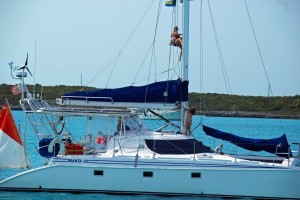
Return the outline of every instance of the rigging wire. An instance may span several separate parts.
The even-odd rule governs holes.
[[[174,68],[171,68],[170,70],[166,70],[159,73],[158,72],[157,76],[159,76],[169,72],[171,69],[171,71],[175,71],[173,72],[178,75],[179,78],[179,76]],[[146,78],[133,82],[131,86],[141,82],[145,82],[143,81],[148,80],[148,78]],[[154,78],[155,76],[156,75],[151,75],[153,76],[150,76],[150,78]]]
[[[247,12],[248,16],[251,26],[252,30],[255,40],[258,50],[262,64],[264,71],[268,84],[268,97],[271,93],[271,97],[273,97],[274,99],[274,97],[271,86],[267,71],[264,62],[260,48],[260,46],[259,46],[255,31],[254,32],[254,27],[252,22],[250,14],[246,0],[244,0],[245,5]],[[281,127],[283,132],[285,132],[284,125],[283,127],[282,121],[283,120],[279,119]]]
[[[150,45],[148,49],[145,57],[140,67],[137,72],[133,81],[132,84],[132,85],[147,79],[138,80],[137,82],[137,79],[142,69],[151,50],[152,50],[150,65],[150,69],[151,67],[152,69],[152,63],[154,58],[155,72],[154,76],[151,76],[150,71],[151,73],[151,68],[148,74],[148,78],[154,78],[156,83],[157,79],[157,75],[162,74],[165,72],[168,72],[173,71],[171,76],[171,79],[169,73],[167,76],[168,76],[167,80],[168,80],[172,79],[175,73],[179,78],[180,76],[176,71],[175,67],[171,68],[170,69],[170,65],[171,61],[170,62],[171,56],[171,47],[170,45],[169,56],[169,61],[168,70],[165,71],[160,73],[157,73],[156,62],[155,60],[156,56],[155,52],[156,37],[158,25],[159,20],[161,11],[161,5],[162,1],[160,1],[159,4],[157,17],[155,30],[154,37],[154,38]],[[173,7],[172,15],[172,19],[171,30],[174,25],[174,21],[178,20],[177,19],[176,14],[177,13],[175,7]],[[179,68],[179,66],[177,63],[177,67]]]
[[[203,53],[203,27],[202,29],[203,21],[203,2],[204,1],[200,0],[200,20],[199,18],[200,24],[199,30],[200,34],[200,47],[199,56],[200,60],[199,81],[199,86],[200,91],[199,96],[199,108],[201,112],[202,110],[202,101],[203,95],[202,97],[203,89]],[[199,122],[191,131],[191,135],[196,139],[193,133],[199,126],[203,124],[203,116],[200,116],[199,118]]]
[[[169,45],[169,54],[168,65],[168,69],[170,69],[171,62],[171,58],[172,56],[171,57],[172,51],[172,47],[173,46]],[[172,19],[171,29],[172,31],[172,27],[175,25],[173,25],[173,21]],[[174,12],[174,7],[173,9],[172,16]],[[169,78],[169,74],[168,72],[168,76]],[[173,20],[173,15],[172,18]]]
[[[105,88],[107,88],[110,80],[115,70],[119,60],[122,53],[123,52],[119,51],[117,56],[114,62],[114,65],[109,76],[105,86]]]
[[[155,30],[154,32],[153,45],[151,59],[150,63],[150,67],[152,66],[152,62],[154,58],[154,62],[155,74],[156,76],[156,61],[155,57],[156,59],[155,52],[155,45],[157,32],[159,19],[160,18],[161,8],[162,0],[160,0],[158,8],[158,11],[157,16]],[[155,75],[155,77],[155,83],[157,80]]]
[[[142,63],[139,68],[133,80],[131,85],[133,85],[141,81],[137,81],[137,79],[145,63],[147,58],[150,53],[151,50],[153,46],[153,41],[152,41],[143,60]]]
[[[259,46],[255,31],[254,32],[254,28],[250,14],[246,0],[244,0],[245,5],[247,12],[248,16],[251,26],[253,34],[255,39],[256,45],[257,46],[260,57],[264,71],[266,78],[268,82],[268,93],[272,93],[271,94],[273,97],[273,93],[271,87],[271,86],[267,72],[264,62],[260,48],[260,46]]]
[[[175,55],[174,57],[175,52],[171,45],[169,47],[169,52],[168,69],[168,76],[167,74],[168,79],[166,80],[172,80],[174,75],[175,74],[176,74],[178,78],[182,77],[182,72],[180,69],[180,63],[182,64],[177,58],[175,62]],[[171,31],[170,31],[171,33],[176,24],[178,27],[178,18],[179,20],[178,13],[178,5],[177,3],[175,7],[173,7],[172,16]],[[177,55],[176,58],[180,57],[179,56],[179,48],[176,48]],[[173,67],[171,68],[171,57],[173,57],[173,59],[172,63]],[[176,67],[179,69],[177,69],[179,73],[179,74],[175,71]],[[170,74],[171,69],[173,69],[174,69],[171,75]],[[182,16],[182,22],[183,20],[183,14]],[[167,84],[167,90],[168,88],[168,82]],[[181,93],[181,88],[180,90],[180,95]],[[175,21],[175,25],[174,24]],[[183,7],[182,8],[183,10]]]
[[[121,55],[133,37],[137,30],[140,25],[149,11],[154,2],[155,1],[151,1],[150,3],[140,18],[138,22],[134,27],[132,32],[130,34],[127,39],[121,47],[117,54],[113,56],[109,62],[95,74],[91,80],[85,85],[88,86],[100,75],[100,74],[104,72],[104,70],[108,69],[108,68],[115,60],[114,65],[114,66],[111,71],[110,75],[107,81],[106,86],[107,87],[113,73],[114,72]],[[82,89],[83,90],[85,87],[82,88]]]
[[[154,35],[153,44],[153,49],[155,45],[155,41],[157,30],[159,20],[161,8],[162,0],[159,1],[159,6],[157,16],[156,26]],[[148,87],[150,79],[152,64],[151,66],[152,61],[152,57],[151,55],[151,59],[150,66],[148,72],[147,84],[146,88],[145,97],[145,103],[147,99]],[[153,51],[152,52],[153,54]]]
[[[172,79],[174,74],[176,73],[179,76],[177,77],[182,77],[182,73],[180,69],[180,62],[178,61],[179,53],[179,49],[177,48],[175,49],[171,47],[173,46],[169,46],[169,59],[168,68],[170,68],[171,64],[171,60],[172,62],[173,68],[176,69],[175,64],[177,67],[177,71],[178,69],[179,75],[174,70],[173,72],[170,79]],[[175,25],[178,25],[178,18],[179,20],[178,13],[178,5],[177,3],[175,7],[173,7],[172,14],[172,21],[170,29],[171,31],[170,31],[171,33],[173,29]],[[175,57],[175,50],[177,54]],[[168,80],[170,76],[168,74]],[[173,58],[172,60],[170,59]]]
[[[200,49],[199,53],[200,63],[200,77],[199,81],[200,95],[200,109],[201,111],[202,94],[204,89],[203,82],[204,82],[203,69],[204,65],[203,67],[204,60],[203,51],[204,42],[203,44],[203,1],[201,0],[200,7],[200,39]]]
[[[117,58],[115,62],[114,67],[112,69],[109,77],[106,84],[106,89],[107,87],[109,82],[112,76],[112,75],[114,72],[118,62],[124,50],[127,46],[133,37],[139,26],[142,22],[146,15],[149,11],[154,1],[151,1],[151,2],[136,25],[126,41],[125,42],[121,48],[118,53]]]
[[[204,47],[203,38],[203,1],[201,0],[200,3],[200,49],[199,53],[200,63],[200,72],[199,87],[200,91],[199,100],[199,104],[200,112],[202,109],[202,101],[203,97],[202,94],[204,91],[203,87],[204,88],[203,84],[204,80],[203,81],[204,77],[203,72],[204,67],[203,62],[204,64],[203,45]],[[200,119],[199,126],[202,122],[203,125],[203,116],[201,116]]]
[[[155,1],[151,1],[149,5],[142,15],[138,22],[135,26],[133,30],[126,41],[123,45],[121,49],[120,50],[121,54],[122,53],[129,43],[133,37],[137,30],[140,25],[144,19],[145,17],[148,13],[150,9],[154,2]]]
[[[212,23],[214,34],[216,42],[218,53],[222,70],[224,80],[227,93],[232,95],[232,94],[228,77],[225,66],[224,60],[223,58],[221,49],[220,44],[218,38],[218,37],[214,20],[211,8],[210,2],[211,1],[207,0],[208,4],[209,11]]]
[[[234,105],[237,108],[234,104],[232,96],[233,95],[232,93],[230,84],[226,69],[225,64],[223,57],[223,55],[221,49],[220,43],[218,37],[216,28],[215,24],[211,7],[210,2],[211,1],[207,0],[208,4],[209,11],[212,23],[215,39],[217,47],[219,58],[223,75],[223,77],[227,93],[231,95],[230,98],[230,110],[233,114],[234,112],[235,111],[231,108],[234,108]],[[238,112],[238,108],[236,112],[237,114]]]
[[[89,80],[81,89],[81,91],[92,83],[100,74],[104,73],[113,62],[115,60],[116,60],[118,55],[113,56],[109,61],[108,61],[106,65],[103,66],[105,67],[103,67]]]
[[[176,75],[178,79],[179,78],[182,77],[180,75],[176,70],[176,68],[177,67],[177,71],[179,67],[179,64],[175,65],[177,66],[175,67],[169,69],[173,71],[171,76],[170,80],[173,80],[174,75]]]
[[[156,59],[155,52],[156,52],[155,49],[156,37],[158,25],[159,20],[160,16],[162,0],[161,2],[160,0],[159,5],[157,17],[155,30],[154,37],[154,38],[149,47],[145,57],[132,83],[133,86],[135,84],[142,81],[142,80],[137,81],[137,79],[146,60],[151,50],[152,50],[151,58],[150,63],[150,69],[152,66],[152,62],[154,58],[155,71],[154,76],[149,75],[150,71],[149,70],[148,77],[148,78],[151,77],[151,78],[154,77],[156,83],[157,79],[157,75],[160,75],[157,73],[156,62],[155,57]],[[148,82],[146,83],[149,83],[149,79]],[[161,74],[165,72],[160,73]],[[145,80],[144,78],[143,80]]]

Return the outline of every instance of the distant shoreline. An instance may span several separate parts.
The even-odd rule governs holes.
[[[241,111],[237,112],[223,111],[213,111],[207,112],[209,111],[202,112],[204,111],[200,112],[199,111],[195,114],[197,115],[201,115],[213,117],[230,117],[249,118],[261,118],[280,119],[295,119],[300,120],[300,115],[285,115],[268,113],[258,112],[249,112]],[[19,106],[15,106],[10,108],[13,110],[21,110],[23,109]]]
[[[300,94],[293,96],[277,96],[273,97],[259,96],[252,96],[234,95],[211,93],[197,93],[193,92],[188,94],[189,103],[189,107],[195,107],[197,111],[201,111],[200,115],[219,117],[232,117],[255,118],[269,118],[292,119],[300,119]],[[35,86],[35,91],[39,91],[43,90],[43,99],[47,101],[51,105],[55,105],[55,99],[67,93],[75,91],[79,91],[83,88],[80,86],[66,86],[64,85],[48,86],[43,87],[37,83]],[[19,99],[20,97],[12,94],[10,90],[13,86],[13,85],[0,84],[0,105],[3,105],[6,98],[14,110],[20,110]],[[98,88],[90,87],[86,87],[85,91],[94,90]],[[33,85],[28,85],[28,91],[33,91]]]
[[[202,115],[214,117],[231,117],[250,118],[262,118],[279,119],[300,119],[300,115],[288,115],[278,114],[259,112],[249,112],[241,111],[237,112],[225,111],[212,111],[208,112],[197,112],[197,115]]]

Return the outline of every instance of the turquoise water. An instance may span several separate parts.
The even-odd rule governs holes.
[[[196,199],[203,200],[225,200],[221,198],[196,197],[164,197],[149,195],[117,195],[95,194],[80,194],[64,193],[60,193],[38,192],[34,193],[30,192],[4,192],[0,191],[0,199],[3,200],[9,200],[13,199],[20,200],[51,200],[55,199],[64,200],[115,200],[192,200]]]
[[[241,136],[253,138],[265,138],[265,139],[282,136],[282,134],[286,134],[288,139],[289,143],[296,142],[300,142],[300,120],[261,119],[251,118],[235,118],[213,117],[208,117],[194,116],[192,130],[201,122],[205,125]],[[195,197],[163,197],[147,195],[126,196],[122,195],[90,194],[55,193],[43,192],[31,193],[33,192],[8,192],[0,191],[0,199],[8,200],[9,199],[42,199],[46,200],[55,199],[71,199],[75,200],[80,199],[89,199],[128,200],[161,200],[165,199],[172,200],[178,200],[185,199],[183,200],[195,199]],[[201,125],[193,131],[193,135],[199,140],[201,140],[204,144],[213,148],[221,143],[224,143],[223,151],[227,153],[234,153],[252,155],[272,155],[265,152],[252,152],[238,148],[231,144],[223,141],[206,136],[202,129],[201,131]],[[26,143],[31,164],[33,167],[42,166],[45,162],[36,152],[36,148],[38,145],[35,134],[33,132],[30,127],[28,127],[27,136],[27,143]],[[84,134],[85,126],[84,122],[75,118],[68,122],[72,126],[68,130],[79,136]],[[23,112],[19,111],[13,111],[13,115],[17,125],[20,123],[21,131],[23,127]],[[19,172],[15,170],[0,169],[0,180]],[[156,128],[163,124],[161,121],[147,120],[144,122],[148,127]],[[217,199],[220,198],[197,197],[196,199],[206,200]],[[295,145],[291,148],[296,150]]]

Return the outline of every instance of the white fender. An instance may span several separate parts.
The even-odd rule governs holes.
[[[60,149],[58,153],[58,155],[62,155],[65,151],[65,146],[64,141],[63,143],[60,139],[56,138],[54,139],[50,142],[50,143],[48,147],[48,152],[51,153],[53,152],[53,148],[56,143],[58,143],[60,145]]]

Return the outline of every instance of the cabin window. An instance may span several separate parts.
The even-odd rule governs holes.
[[[201,174],[198,172],[192,172],[191,174],[191,178],[201,178]]]
[[[205,153],[212,152],[212,150],[201,142],[197,141],[193,139],[173,140],[159,140],[145,139],[146,144],[148,148],[156,153],[163,154],[188,154],[201,153]]]
[[[103,170],[94,170],[94,176],[103,176],[104,174]]]
[[[144,173],[143,171],[143,176],[146,177],[153,177],[153,172],[145,171]]]

